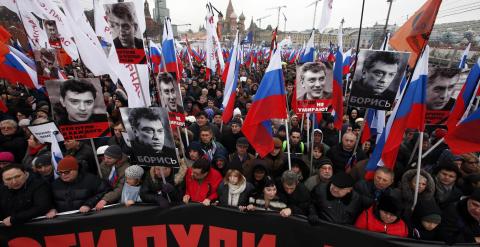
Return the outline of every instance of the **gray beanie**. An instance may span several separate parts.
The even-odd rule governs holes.
[[[137,165],[133,165],[128,167],[127,167],[125,171],[125,177],[131,178],[134,179],[141,179],[144,173],[144,172],[143,168]]]
[[[105,150],[104,155],[118,160],[122,158],[123,154],[122,150],[121,150],[120,146],[116,145],[111,145]]]

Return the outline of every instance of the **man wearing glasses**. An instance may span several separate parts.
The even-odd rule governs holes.
[[[72,156],[67,156],[59,162],[57,169],[57,174],[59,175],[59,179],[57,179],[52,183],[52,187],[54,206],[46,215],[47,218],[52,218],[56,216],[58,212],[77,210],[82,213],[90,211],[109,189],[108,185],[105,181],[94,175],[86,172],[84,173],[79,170],[79,165],[77,159]]]
[[[111,10],[108,16],[108,21],[113,32],[114,37],[117,36],[114,40],[114,45],[116,49],[143,49],[143,40],[135,37],[138,30],[138,24],[135,16],[130,7],[131,5],[128,3],[120,3],[112,5]]]

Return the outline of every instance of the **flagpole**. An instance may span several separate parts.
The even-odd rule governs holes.
[[[316,113],[313,114],[312,129],[311,142],[311,146],[309,146],[310,152],[310,175],[312,175],[313,171],[312,172],[313,162],[313,153],[314,139],[314,134],[313,132],[315,127],[316,119]],[[322,134],[322,139],[323,137],[323,132]]]
[[[287,113],[287,118],[285,119],[286,129],[286,135],[287,147],[287,151],[288,165],[290,171],[291,169],[291,160],[290,147],[289,134],[288,119],[288,115]]]
[[[407,164],[406,165],[410,164],[412,161],[414,157],[414,153],[415,155],[414,151],[411,153],[413,154],[411,154]],[[415,150],[417,149],[420,142],[419,143],[419,138],[418,138],[414,146],[413,150]],[[438,141],[437,143],[439,144]]]
[[[100,164],[98,160],[98,158],[96,150],[93,139],[91,137],[90,139],[90,143],[92,147],[94,155],[97,168],[98,172],[100,178],[103,178],[101,171]]]
[[[307,131],[307,147],[309,147],[310,141],[310,125],[309,123],[310,113],[307,113],[307,116],[305,121],[306,121],[307,128],[306,133]]]
[[[415,190],[413,205],[412,204],[411,210],[413,211],[417,203],[419,190],[420,174],[421,169],[422,151],[422,145],[419,145],[418,150],[418,161],[416,173]],[[419,143],[423,143],[423,137],[424,133],[422,130],[420,133]]]

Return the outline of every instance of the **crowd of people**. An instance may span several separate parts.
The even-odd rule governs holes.
[[[444,241],[448,243],[480,242],[480,165],[477,153],[466,153],[459,156],[453,155],[446,144],[440,144],[423,159],[419,180],[418,201],[414,207],[414,198],[417,175],[415,167],[417,132],[411,128],[405,133],[394,170],[383,168],[376,169],[373,180],[365,180],[365,167],[375,145],[375,137],[358,144],[362,127],[364,110],[345,106],[344,127],[340,130],[335,129],[329,113],[324,113],[321,122],[313,124],[311,120],[290,111],[287,125],[281,120],[272,121],[274,148],[266,157],[259,157],[242,132],[242,125],[267,65],[261,64],[255,68],[241,68],[233,118],[228,124],[222,124],[223,83],[217,74],[205,80],[205,68],[196,64],[192,71],[186,66],[179,86],[184,106],[177,106],[175,100],[164,106],[183,110],[186,116],[186,126],[179,131],[172,131],[180,159],[178,167],[157,166],[143,167],[133,163],[132,150],[121,134],[125,131],[120,112],[120,107],[128,107],[127,93],[120,84],[115,84],[107,76],[100,79],[110,125],[111,137],[96,138],[94,148],[89,140],[66,140],[60,143],[64,156],[55,170],[52,161],[50,143],[40,143],[26,127],[51,121],[52,110],[47,96],[40,92],[29,91],[17,84],[4,82],[2,96],[8,107],[8,112],[0,114],[0,162],[2,182],[0,186],[0,218],[4,226],[18,226],[38,216],[54,217],[61,212],[76,210],[80,213],[103,209],[106,205],[120,203],[128,207],[137,203],[152,203],[163,209],[181,204],[200,203],[206,206],[214,205],[237,208],[242,211],[260,210],[277,211],[280,216],[304,215],[313,226],[324,221],[391,235],[422,240]],[[295,65],[283,64],[288,103],[294,95]],[[438,128],[424,136],[421,146],[424,153],[447,133],[445,129]],[[157,89],[152,76],[151,97],[153,106],[161,106],[158,91],[173,92],[168,83]],[[64,70],[67,75],[90,76],[84,70],[72,65]],[[287,149],[291,155],[288,161]]]

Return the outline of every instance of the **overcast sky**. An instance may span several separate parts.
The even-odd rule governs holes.
[[[257,18],[270,15],[270,17],[263,19],[261,24],[264,29],[269,24],[275,27],[277,24],[277,10],[266,10],[269,8],[286,5],[288,7],[281,10],[287,18],[286,29],[289,31],[293,30],[298,31],[312,28],[314,8],[313,6],[305,7],[314,1],[312,0],[232,0],[233,6],[235,11],[238,16],[243,12],[246,18],[245,24],[248,28],[252,17],[258,26]],[[170,14],[173,24],[183,24],[188,23],[192,24],[192,29],[196,31],[199,25],[203,24],[206,11],[205,8],[206,0],[167,0],[167,6],[170,10]],[[479,19],[480,13],[480,0],[443,0],[436,23],[440,23],[462,21]],[[344,27],[358,27],[360,20],[362,0],[334,0],[331,20],[329,26],[336,28],[343,17],[345,20]],[[390,17],[389,23],[400,25],[406,21],[407,17],[411,15],[427,1],[425,0],[394,0]],[[365,5],[363,26],[371,26],[377,22],[383,25],[386,19],[388,8],[388,4],[386,0],[365,0]],[[224,14],[228,4],[228,0],[211,0],[210,2]],[[316,26],[318,26],[323,2],[319,2],[317,9]],[[81,0],[86,8],[91,8],[92,0]],[[284,23],[282,13],[280,16],[280,29],[284,30]],[[151,10],[153,15],[154,0],[148,0]],[[187,28],[178,28],[184,30]]]

